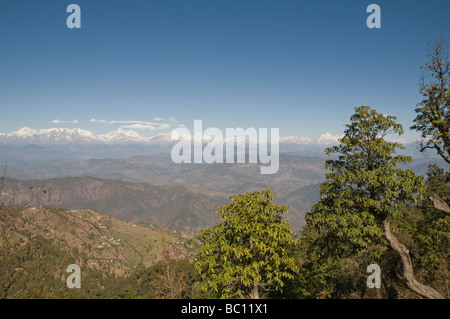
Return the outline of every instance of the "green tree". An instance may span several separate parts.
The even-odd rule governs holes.
[[[422,138],[424,139],[421,143],[420,150],[435,149],[440,156],[450,165],[450,92],[449,88],[450,74],[450,62],[447,58],[445,50],[443,37],[430,45],[431,52],[429,56],[430,60],[422,68],[424,71],[420,86],[420,92],[424,98],[417,106],[415,110],[417,115],[411,128],[421,133]]]
[[[349,262],[356,262],[354,256],[360,257],[361,261],[375,260],[382,255],[383,238],[387,240],[391,248],[400,256],[403,267],[403,275],[408,288],[425,297],[434,298],[442,297],[435,290],[418,282],[414,276],[411,259],[407,248],[396,239],[390,228],[390,220],[401,217],[404,212],[404,204],[417,203],[417,198],[424,188],[422,176],[416,176],[412,170],[403,170],[396,165],[409,163],[412,158],[398,154],[396,150],[404,148],[401,144],[384,139],[390,134],[403,134],[402,126],[396,122],[395,116],[379,114],[368,106],[362,106],[355,109],[355,113],[351,118],[351,123],[346,125],[345,133],[340,141],[340,145],[325,149],[328,155],[338,153],[337,158],[326,161],[326,169],[331,170],[326,176],[327,180],[321,186],[321,201],[312,207],[311,213],[307,214],[307,232],[314,242],[313,248],[310,253],[315,259],[324,261],[325,271],[337,265],[342,258],[346,258]],[[324,281],[323,275],[317,277]]]
[[[448,287],[450,286],[449,259],[450,253],[450,216],[444,212],[433,207],[433,203],[429,200],[429,196],[436,195],[440,197],[443,201],[448,203],[450,200],[450,173],[443,170],[436,165],[430,165],[427,173],[426,188],[426,196],[420,207],[420,218],[412,234],[420,250],[420,254],[416,263],[420,269],[423,277],[430,281],[433,281],[444,292],[446,292],[447,298],[450,294]]]
[[[292,279],[298,267],[295,263],[295,258],[289,255],[289,250],[299,242],[289,224],[282,218],[282,214],[289,209],[285,206],[279,206],[272,203],[275,193],[269,190],[252,193],[231,197],[232,202],[217,209],[215,213],[221,213],[219,219],[222,223],[202,232],[198,238],[202,243],[197,256],[195,266],[200,275],[202,289],[211,291],[220,298],[246,297],[255,299],[259,298],[262,291],[277,290],[282,290],[286,279]]]

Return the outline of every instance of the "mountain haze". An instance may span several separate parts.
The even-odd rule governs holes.
[[[206,194],[181,186],[157,186],[141,183],[135,183],[112,180],[106,180],[90,177],[71,177],[67,178],[38,181],[20,181],[8,180],[8,185],[5,189],[6,196],[14,197],[14,204],[19,205],[28,202],[31,197],[31,190],[35,191],[40,187],[43,191],[28,205],[55,207],[71,209],[91,209],[122,220],[137,223],[154,224],[194,234],[199,230],[213,225],[217,217],[213,210],[225,203],[222,199],[210,197]]]
[[[260,164],[176,164],[172,162],[170,152],[172,145],[176,142],[170,140],[171,133],[161,133],[153,137],[144,137],[131,130],[120,129],[103,135],[96,135],[88,131],[79,129],[49,129],[37,130],[23,128],[15,132],[0,135],[0,163],[8,162],[7,177],[15,179],[14,183],[20,191],[14,192],[16,203],[26,202],[29,197],[28,187],[45,186],[46,193],[41,195],[30,205],[77,209],[91,209],[127,221],[160,225],[195,235],[201,229],[208,228],[216,223],[217,215],[213,212],[219,207],[228,203],[231,196],[270,188],[277,193],[275,202],[289,206],[289,213],[284,216],[296,231],[300,231],[304,221],[304,215],[319,198],[318,185],[324,181],[325,172],[324,165],[327,158],[324,154],[325,147],[330,144],[336,144],[338,137],[328,133],[316,138],[293,136],[280,138],[279,171],[272,175],[260,175]],[[419,174],[425,174],[428,164],[437,161],[417,153],[412,168]]]

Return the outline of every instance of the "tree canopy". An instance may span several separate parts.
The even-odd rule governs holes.
[[[310,255],[316,264],[322,265],[323,271],[318,277],[326,278],[329,273],[336,273],[336,269],[346,263],[367,263],[365,266],[380,258],[387,240],[390,247],[399,255],[403,268],[403,276],[406,284],[413,291],[427,298],[442,298],[434,289],[418,282],[415,277],[408,249],[398,241],[391,230],[390,220],[402,218],[407,211],[404,207],[418,202],[424,189],[423,176],[418,176],[410,169],[404,170],[396,165],[410,162],[411,158],[397,153],[404,148],[401,144],[385,139],[390,134],[403,134],[402,126],[396,122],[395,116],[379,114],[368,106],[362,106],[355,109],[355,114],[351,116],[351,123],[346,125],[344,137],[340,139],[340,145],[326,149],[328,155],[338,154],[337,158],[328,160],[325,168],[332,171],[326,174],[327,180],[321,186],[321,201],[312,207],[312,211],[306,217],[307,222],[306,233],[311,239]]]
[[[231,197],[232,202],[217,209],[215,213],[220,213],[220,224],[202,232],[198,238],[202,243],[197,256],[195,266],[199,272],[203,288],[214,292],[217,297],[226,298],[244,297],[259,298],[262,291],[283,289],[285,279],[291,279],[298,268],[293,257],[289,255],[290,248],[299,243],[288,223],[282,218],[282,214],[287,211],[287,207],[272,203],[275,193],[270,190],[257,192]]]
[[[394,116],[379,114],[374,110],[366,106],[356,107],[356,112],[351,118],[351,123],[346,125],[344,137],[340,141],[340,145],[325,149],[328,155],[338,153],[337,159],[331,159],[326,162],[325,168],[332,171],[326,174],[327,181],[321,185],[321,201],[312,207],[312,212],[306,216],[309,225],[327,233],[327,236],[339,239],[339,243],[347,242],[350,246],[340,245],[339,250],[348,249],[355,252],[360,252],[372,244],[379,243],[382,236],[382,222],[389,217],[395,217],[402,212],[402,203],[416,201],[416,195],[423,190],[422,176],[416,176],[412,170],[404,170],[396,166],[401,163],[409,163],[411,158],[397,153],[397,150],[404,148],[400,143],[386,141],[386,136],[390,134],[402,134],[403,130],[400,124],[396,123]]]

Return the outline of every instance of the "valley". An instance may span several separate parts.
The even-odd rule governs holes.
[[[8,196],[14,199],[13,204],[20,205],[29,201],[30,197],[29,187],[42,187],[43,192],[27,205],[73,209],[90,209],[128,222],[153,224],[188,233],[195,236],[199,230],[207,228],[215,224],[217,220],[215,209],[229,202],[229,197],[247,192],[253,192],[269,188],[276,192],[276,203],[289,206],[289,212],[284,216],[296,232],[300,232],[304,222],[304,216],[319,199],[319,184],[324,181],[326,156],[317,152],[312,146],[304,150],[305,144],[296,144],[291,141],[283,146],[289,146],[291,151],[280,154],[280,167],[278,173],[271,175],[260,175],[260,164],[174,164],[167,149],[167,144],[161,143],[159,147],[127,144],[121,145],[9,145],[0,145],[0,162],[4,163],[8,162],[7,171],[8,182],[4,190],[8,192]],[[434,158],[428,158],[416,153],[412,167],[418,174],[425,174],[428,164],[438,161]]]

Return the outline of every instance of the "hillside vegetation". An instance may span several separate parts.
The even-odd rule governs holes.
[[[39,207],[25,208],[9,207],[0,210],[0,292],[4,297],[31,297],[48,298],[70,296],[76,292],[67,288],[65,281],[69,274],[65,272],[68,265],[77,264],[82,267],[83,289],[77,294],[93,297],[91,289],[100,293],[108,282],[108,289],[134,276],[138,270],[144,270],[168,260],[187,262],[193,258],[194,251],[189,244],[192,237],[183,233],[165,228],[147,224],[135,224],[119,220],[87,209],[73,210]]]

